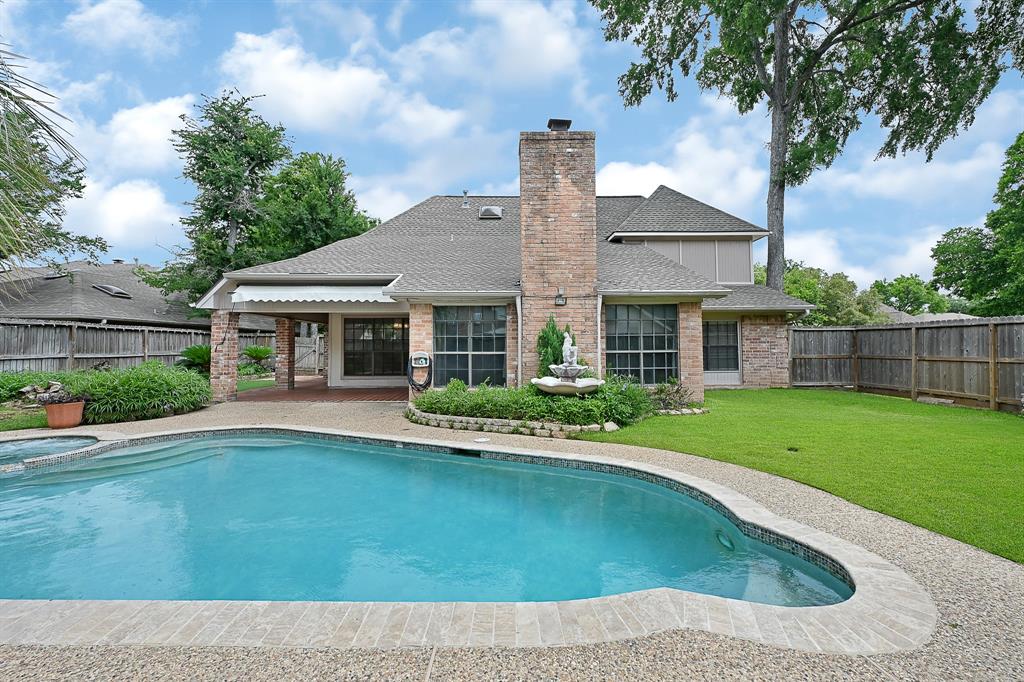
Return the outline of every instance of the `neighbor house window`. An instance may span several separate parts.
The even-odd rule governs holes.
[[[704,371],[739,371],[739,350],[738,323],[734,321],[712,321],[703,323],[703,365]]]
[[[344,318],[344,376],[401,376],[405,374],[409,347],[409,318]]]
[[[457,378],[471,386],[476,386],[486,383],[497,386],[506,384],[506,306],[434,306],[434,325],[433,334],[434,356],[433,383],[438,386],[446,385],[450,379]]]
[[[677,306],[673,304],[658,305],[605,305],[605,327],[607,367],[610,374],[633,377],[645,384],[657,384],[678,376],[678,339]]]

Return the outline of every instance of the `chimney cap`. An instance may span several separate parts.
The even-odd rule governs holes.
[[[547,127],[549,131],[568,131],[570,128],[572,123],[571,119],[550,118],[547,123]]]

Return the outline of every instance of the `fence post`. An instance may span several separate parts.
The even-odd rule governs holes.
[[[793,377],[795,364],[793,347],[794,335],[794,331],[792,326],[787,328],[788,340],[789,359],[788,360],[789,370],[788,374],[789,378],[789,387],[793,387]],[[517,319],[517,324],[521,324],[520,323]]]
[[[918,330],[917,326],[910,326],[911,338],[911,369],[910,384],[911,399],[916,401],[918,396],[917,385],[918,363],[917,342]]]
[[[998,371],[997,367],[998,351],[998,340],[995,323],[991,322],[988,325],[990,338],[989,351],[989,408],[993,410],[998,410]]]
[[[143,361],[146,362],[149,360],[149,330],[144,328],[143,332],[142,345]]]
[[[858,338],[858,332],[856,329],[851,331],[852,337],[851,343],[852,345],[851,350],[852,354],[851,367],[851,377],[854,391],[858,390],[859,383],[860,365]]]
[[[74,370],[74,365],[76,348],[77,332],[77,325],[73,323],[69,326],[68,339],[68,351],[67,370]]]

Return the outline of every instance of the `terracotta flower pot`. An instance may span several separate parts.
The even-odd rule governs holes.
[[[82,423],[85,401],[78,401],[80,402],[57,404],[49,404],[45,405],[48,426],[52,429],[58,429],[74,427]]]

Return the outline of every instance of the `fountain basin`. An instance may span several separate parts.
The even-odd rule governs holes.
[[[591,393],[605,383],[604,380],[589,378],[582,378],[571,381],[565,381],[555,377],[534,378],[530,382],[543,392],[559,395],[572,395]]]

